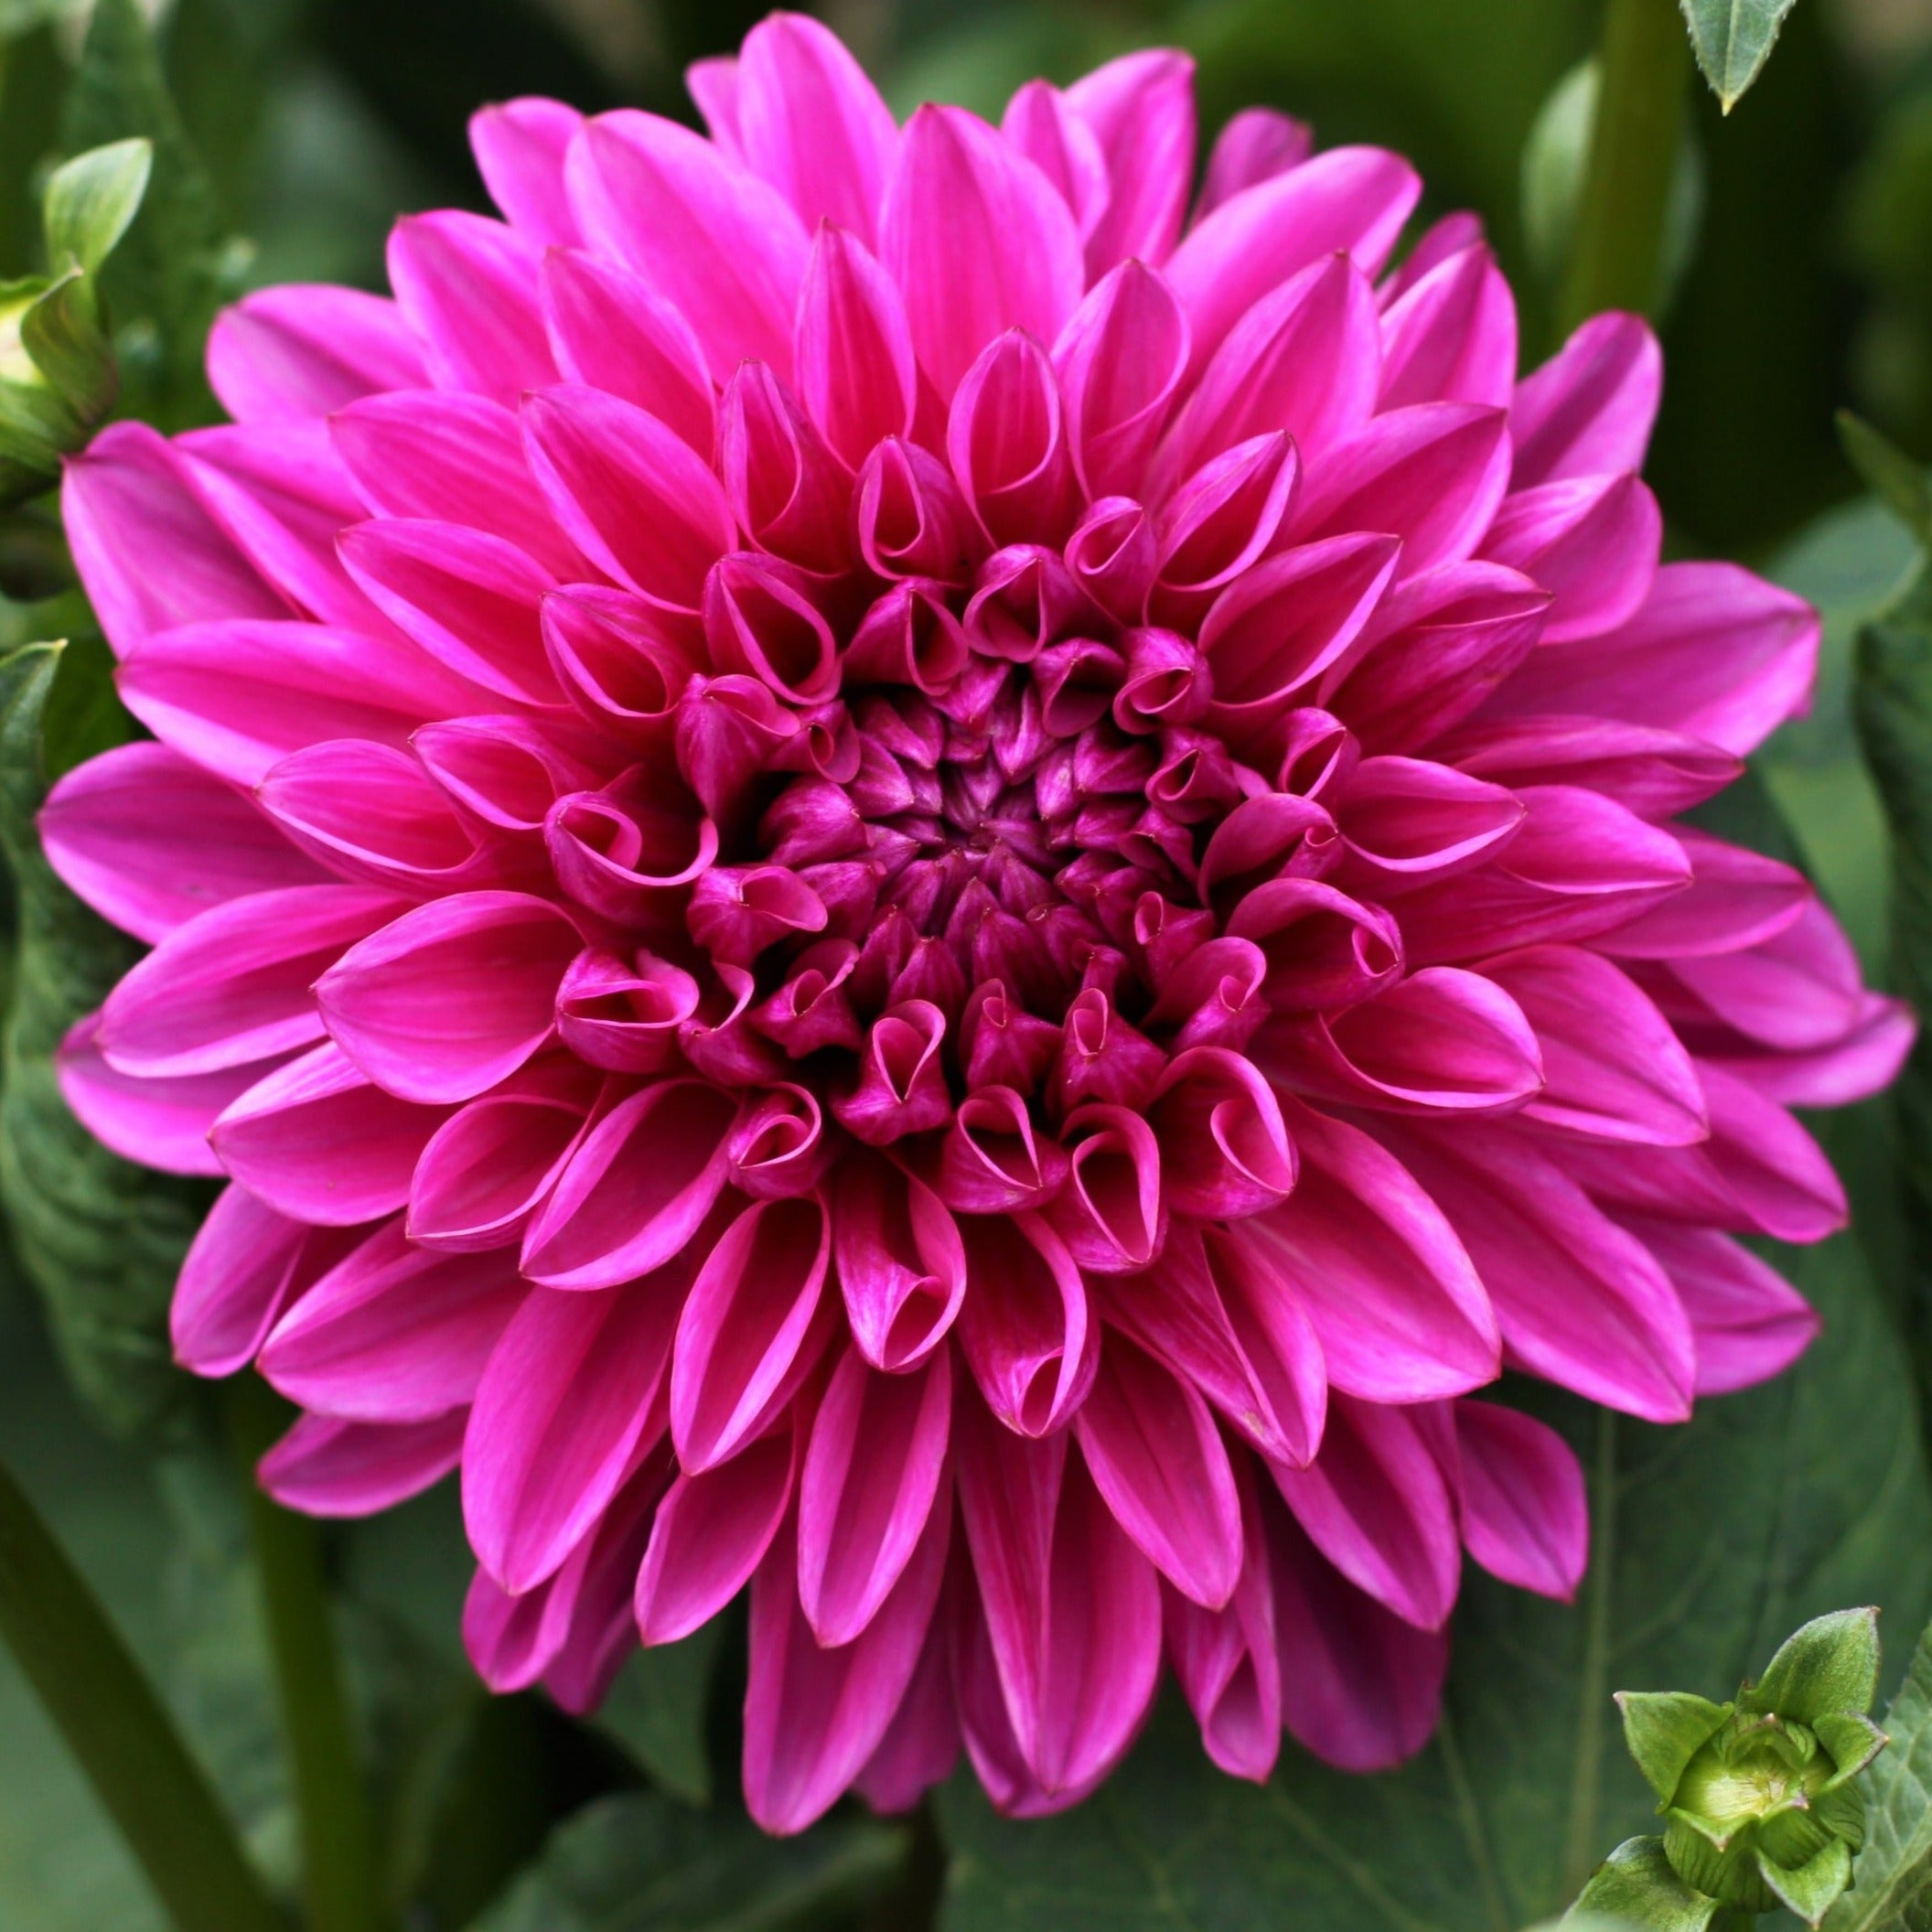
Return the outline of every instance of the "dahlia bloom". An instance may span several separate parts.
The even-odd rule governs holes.
[[[1845,1215],[1832,1171],[1786,1108],[1840,1103],[1884,1081],[1911,1036],[1798,875],[1681,822],[1809,693],[1819,629],[1802,602],[1726,564],[1658,564],[1659,513],[1638,476],[1661,374],[1643,323],[1605,315],[1520,381],[1512,296],[1471,218],[1450,216],[1394,259],[1420,188],[1406,163],[1257,111],[1229,125],[1196,193],[1190,63],[1155,51],[1015,95],[1000,124],[928,106],[902,127],[827,29],[781,14],[691,77],[711,138],[649,115],[520,100],[476,117],[476,156],[504,220],[430,212],[394,230],[389,297],[315,286],[251,295],[216,325],[208,368],[233,424],[167,439],[122,423],[67,468],[67,528],[145,740],[72,772],[45,808],[47,851],[77,893],[153,949],[65,1046],[66,1093],[102,1140],[156,1168],[230,1178],[183,1268],[172,1324],[179,1358],[211,1376],[252,1363],[306,1412],[262,1470],[276,1497],[320,1515],[379,1511],[457,1469],[477,1569],[464,1634],[485,1679],[592,1707],[633,1644],[678,1639],[750,1588],[746,1797],[768,1829],[799,1830],[846,1791],[900,1809],[967,1755],[996,1805],[1025,1816],[1076,1802],[1120,1760],[1170,1663],[1218,1765],[1265,1778],[1285,1731],[1336,1766],[1389,1766],[1431,1733],[1464,1553],[1513,1585],[1568,1596],[1588,1542],[1580,1471],[1552,1431],[1482,1390],[1507,1367],[1653,1422],[1785,1368],[1814,1333],[1809,1307],[1733,1235],[1819,1240]]]

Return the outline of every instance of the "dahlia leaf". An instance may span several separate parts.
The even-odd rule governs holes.
[[[1692,1889],[1669,1864],[1661,1838],[1639,1836],[1621,1843],[1593,1873],[1578,1902],[1578,1910],[1626,1925],[1649,1927],[1651,1932],[1702,1932],[1719,1909],[1718,1902]]]
[[[1778,1261],[1825,1321],[1821,1337],[1780,1381],[1704,1404],[1684,1426],[1650,1427],[1519,1384],[1510,1396],[1563,1429],[1591,1473],[1594,1560],[1572,1609],[1465,1574],[1442,1733],[1400,1771],[1367,1777],[1329,1771],[1291,1741],[1265,1788],[1238,1783],[1210,1766],[1178,1698],[1159,1704],[1143,1738],[1108,1786],[1064,1818],[1004,1824],[963,1773],[942,1792],[941,1820],[956,1859],[945,1932],[1182,1932],[1189,1927],[1275,1924],[1292,1898],[1297,1924],[1368,1926],[1380,1932],[1492,1932],[1556,1916],[1576,1894],[1605,1845],[1655,1828],[1655,1794],[1629,1762],[1610,1694],[1617,1683],[1675,1682],[1721,1699],[1766,1661],[1766,1637],[1845,1603],[1881,1602],[1894,1625],[1915,1628],[1932,1604],[1932,1498],[1921,1457],[1908,1368],[1858,1249],[1845,1238]],[[1932,1789],[1932,1722],[1920,1768]],[[1932,1704],[1932,1658],[1925,1658],[1923,1697]]]
[[[1680,0],[1699,65],[1727,114],[1758,77],[1794,0]]]
[[[700,1815],[652,1793],[609,1797],[591,1805],[553,1831],[541,1858],[471,1932],[788,1932],[840,1919],[886,1891],[904,1872],[909,1842],[905,1830],[867,1820],[839,1820],[790,1841],[767,1839],[746,1820]]]
[[[38,844],[33,820],[47,789],[42,724],[65,647],[33,644],[0,660],[0,844],[13,876],[18,916],[17,955],[4,1040],[4,1091],[0,1091],[0,1190],[21,1264],[45,1298],[58,1345],[80,1396],[105,1424],[123,1433],[151,1422],[167,1403],[174,1386],[165,1317],[177,1268],[206,1205],[204,1189],[134,1166],[93,1141],[68,1109],[59,1089],[53,1055],[73,1023],[99,1004],[138,950],[77,900],[54,875]]]
[[[1886,1713],[1884,1726],[1891,1743],[1873,1766],[1863,1783],[1867,1809],[1865,1842],[1853,1865],[1853,1884],[1825,1918],[1828,1932],[1925,1932],[1932,1924],[1932,1627],[1921,1636],[1905,1680]]]

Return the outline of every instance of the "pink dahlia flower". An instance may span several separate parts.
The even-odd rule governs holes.
[[[966,1754],[998,1806],[1038,1814],[1090,1792],[1134,1737],[1167,1658],[1219,1766],[1263,1778],[1284,1730],[1337,1766],[1389,1766],[1431,1733],[1464,1555],[1525,1589],[1569,1595],[1586,1556],[1583,1482],[1552,1431],[1480,1391],[1507,1366],[1653,1422],[1783,1368],[1814,1333],[1809,1306],[1733,1236],[1816,1240],[1844,1218],[1838,1182],[1787,1106],[1839,1103],[1884,1081],[1910,1038],[1799,875],[1680,822],[1809,692],[1818,624],[1802,602],[1725,564],[1658,564],[1659,514],[1637,472],[1659,389],[1658,349],[1640,320],[1602,316],[1520,381],[1512,296],[1472,220],[1450,217],[1389,267],[1419,192],[1404,161],[1250,113],[1220,138],[1197,196],[1189,62],[1158,51],[1016,94],[1001,124],[928,106],[902,127],[824,27],[779,15],[692,77],[712,138],[650,116],[520,101],[477,116],[476,154],[504,220],[442,211],[398,224],[387,297],[316,286],[252,295],[217,324],[209,371],[235,423],[175,438],[120,424],[68,468],[67,524],[132,711],[153,733],[66,778],[42,821],[51,859],[81,896],[154,949],[67,1043],[66,1092],[104,1142],[157,1168],[231,1177],[186,1262],[173,1314],[180,1359],[215,1376],[251,1362],[306,1412],[263,1466],[274,1495],[320,1515],[380,1510],[456,1469],[478,1569],[464,1634],[487,1680],[593,1706],[633,1643],[678,1639],[750,1587],[745,1791],[767,1827],[800,1829],[848,1789],[903,1808]]]

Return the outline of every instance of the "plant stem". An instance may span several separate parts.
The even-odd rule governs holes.
[[[284,1932],[281,1915],[244,1855],[201,1769],[188,1753],[169,1716],[91,1591],[10,1474],[0,1465],[0,1632],[181,1932]]]
[[[297,1810],[308,1932],[378,1932],[386,1920],[378,1882],[373,1819],[360,1765],[332,1622],[320,1535],[315,1522],[277,1507],[259,1487],[254,1464],[284,1426],[285,1415],[272,1390],[246,1372],[224,1384],[231,1437],[242,1468],[252,1537]]]
[[[1682,131],[1690,58],[1684,22],[1674,0],[1606,0],[1599,59],[1599,83],[1587,163],[1561,307],[1561,324],[1565,334],[1585,317],[1607,307],[1652,313],[1659,297],[1666,218]]]

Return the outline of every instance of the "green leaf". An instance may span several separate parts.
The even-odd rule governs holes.
[[[13,875],[18,913],[18,950],[4,1044],[5,1090],[0,1092],[0,1186],[19,1260],[46,1302],[57,1343],[78,1390],[103,1424],[124,1432],[153,1422],[178,1387],[166,1343],[166,1311],[179,1260],[207,1206],[207,1188],[141,1169],[111,1154],[82,1129],[60,1097],[52,1058],[71,1025],[99,1005],[139,950],[79,902],[55,876],[38,845],[33,820],[47,789],[39,728],[63,648],[34,644],[0,660],[0,845]]]
[[[1870,488],[1922,543],[1932,540],[1932,475],[1874,427],[1848,409],[1841,409],[1835,416],[1841,443],[1848,459]]]
[[[1577,1902],[1577,1913],[1599,1915],[1622,1923],[1653,1928],[1653,1932],[1702,1932],[1719,1909],[1717,1901],[1693,1890],[1669,1864],[1661,1838],[1648,1836],[1626,1841],[1593,1873]],[[1575,1921],[1566,1916],[1564,1927],[1574,1927]]]
[[[1852,1885],[1825,1917],[1826,1932],[1927,1932],[1932,1926],[1932,1628],[1920,1636],[1909,1671],[1884,1719],[1891,1744],[1866,1776],[1867,1826],[1864,1845],[1854,1863]]]
[[[109,412],[118,390],[118,370],[112,347],[102,331],[91,280],[79,267],[69,267],[27,310],[21,319],[21,341],[48,386],[76,420],[75,446],[80,439],[79,432],[90,428]]]
[[[1727,1720],[1731,1707],[1686,1692],[1619,1692],[1615,1696],[1623,1718],[1626,1745],[1661,1801],[1672,1798],[1687,1764]]]
[[[712,1800],[712,1777],[704,1726],[711,1678],[725,1630],[725,1619],[716,1617],[680,1642],[636,1651],[625,1666],[592,1722],[639,1763],[659,1785],[688,1804],[703,1808]]]
[[[1758,77],[1794,0],[1680,0],[1699,66],[1727,114]]]
[[[909,1853],[905,1830],[863,1819],[836,1819],[800,1838],[776,1841],[743,1819],[697,1813],[655,1794],[628,1794],[596,1802],[553,1832],[542,1858],[474,1927],[474,1932],[800,1932],[832,1924],[875,1896],[899,1877]]]
[[[90,150],[58,166],[48,179],[43,202],[48,258],[57,267],[70,258],[86,274],[97,272],[132,223],[146,191],[153,167],[154,144],[144,137],[130,137]]]
[[[1869,1607],[1829,1613],[1806,1624],[1781,1645],[1759,1680],[1744,1690],[1738,1701],[1745,1711],[1769,1712],[1809,1725],[1826,1712],[1865,1712],[1876,1694],[1880,1658],[1876,1608]]]
[[[1652,1827],[1655,1798],[1626,1754],[1610,1692],[1619,1684],[1666,1684],[1724,1697],[1804,1619],[1849,1602],[1881,1602],[1890,1618],[1915,1628],[1932,1602],[1932,1508],[1907,1365],[1856,1245],[1845,1237],[1781,1261],[1825,1319],[1822,1336],[1791,1373],[1758,1390],[1701,1403],[1690,1423],[1668,1429],[1598,1413],[1529,1383],[1513,1392],[1570,1434],[1591,1478],[1594,1562],[1576,1607],[1551,1604],[1466,1572],[1441,1733],[1415,1762],[1388,1776],[1331,1773],[1291,1743],[1267,1788],[1243,1785],[1210,1768],[1177,1698],[1162,1703],[1132,1755],[1094,1797],[1066,1816],[1021,1825],[1000,1820],[964,1772],[942,1792],[941,1820],[955,1856],[944,1925],[949,1932],[1256,1932],[1283,1923],[1283,1900],[1293,1899],[1295,1923],[1375,1932],[1501,1932],[1551,1916],[1571,1903],[1605,1848]]]

